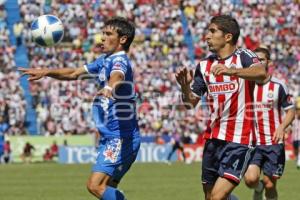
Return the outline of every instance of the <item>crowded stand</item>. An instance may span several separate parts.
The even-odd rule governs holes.
[[[264,4],[259,1],[222,1],[215,4],[211,1],[205,1],[189,0],[185,1],[167,0],[160,1],[148,0],[128,0],[124,1],[110,0],[104,2],[96,0],[63,0],[57,1],[19,0],[20,11],[24,28],[22,30],[22,41],[27,45],[30,67],[49,68],[78,67],[90,62],[100,54],[100,49],[98,45],[101,40],[100,30],[104,20],[115,15],[124,16],[135,22],[137,28],[135,40],[129,52],[135,68],[135,87],[138,99],[138,114],[142,136],[156,136],[171,135],[177,133],[183,134],[193,142],[197,141],[197,136],[205,131],[207,111],[204,105],[194,111],[186,111],[181,103],[177,85],[173,74],[177,67],[184,66],[194,67],[198,61],[208,55],[208,50],[204,39],[205,29],[212,15],[220,13],[226,14],[231,13],[240,23],[242,32],[239,46],[254,49],[261,45],[269,47],[272,53],[271,57],[275,64],[270,70],[274,75],[286,79],[295,98],[299,96],[300,42],[299,36],[300,26],[297,21],[300,17],[299,8],[299,3],[291,1],[285,1],[279,4],[271,0]],[[90,134],[95,132],[90,106],[94,95],[98,89],[94,81],[58,82],[49,78],[45,78],[39,81],[31,83],[30,88],[37,114],[38,132],[42,135]],[[9,122],[11,127],[21,126],[19,134],[23,134],[24,111],[25,103],[22,99],[22,90],[15,84],[8,84],[12,81],[17,81],[19,75],[15,72],[13,60],[13,47],[9,46],[7,29],[5,29],[5,10],[1,7],[0,14],[1,48],[1,66],[6,66],[1,68],[1,95],[8,98],[4,99],[10,110],[16,109],[19,116],[12,111]],[[31,39],[30,30],[30,25],[33,19],[48,12],[61,19],[65,27],[65,35],[62,43],[55,47],[47,48],[38,47]],[[181,20],[181,8],[187,18],[193,41],[196,63],[191,62],[187,45],[184,41],[184,32]],[[9,130],[8,134],[18,134]]]
[[[15,135],[25,133],[25,123],[24,125],[25,117],[25,109],[26,103],[24,99],[23,92],[19,84],[15,84],[19,81],[19,75],[16,71],[16,65],[14,59],[14,54],[16,47],[10,43],[9,36],[10,33],[7,27],[6,18],[7,14],[4,7],[4,0],[0,4],[0,67],[0,121],[1,127],[6,127],[3,131],[11,135]]]

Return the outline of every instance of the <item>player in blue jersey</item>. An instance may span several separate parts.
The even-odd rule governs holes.
[[[98,154],[96,162],[92,169],[92,173],[87,183],[87,187],[90,192],[99,199],[104,200],[121,200],[125,199],[124,195],[117,189],[117,185],[135,160],[140,146],[140,139],[135,106],[135,94],[133,84],[133,71],[130,60],[126,54],[134,38],[135,32],[135,28],[133,24],[120,16],[106,21],[102,31],[103,33],[101,48],[104,54],[93,62],[82,67],[77,68],[49,69],[20,69],[25,75],[29,75],[29,80],[37,80],[46,76],[61,80],[76,80],[82,75],[87,74],[96,75],[98,82],[102,88],[97,95],[93,103],[93,116],[101,137],[99,143]]]

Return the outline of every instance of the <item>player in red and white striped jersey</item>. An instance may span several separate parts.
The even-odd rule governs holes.
[[[253,198],[255,200],[263,200],[263,188],[265,188],[265,195],[267,200],[275,200],[278,196],[276,188],[276,180],[281,177],[283,173],[285,164],[285,151],[283,142],[286,128],[292,123],[295,115],[294,104],[291,96],[286,85],[283,81],[269,75],[263,82],[256,82],[254,92],[254,105],[256,128],[256,147],[248,169],[245,175],[245,183],[251,188],[255,188]],[[264,48],[257,48],[255,51],[261,62],[265,62],[267,67],[270,63],[270,53],[268,49]],[[261,171],[263,172],[264,176],[261,182],[259,180]]]
[[[296,160],[297,168],[300,169],[300,108],[297,108],[297,112],[296,119],[294,121],[292,131],[292,135],[294,151],[296,158]]]
[[[206,59],[201,61],[195,71],[195,76],[193,76],[193,72],[184,67],[179,69],[176,74],[176,80],[180,84],[182,93],[182,98],[185,103],[187,108],[195,107],[199,101],[201,95],[207,94],[211,115],[206,136],[207,140],[204,149],[202,167],[202,181],[206,199],[227,199],[229,195],[238,184],[244,173],[247,168],[251,154],[252,149],[249,145],[252,137],[251,134],[254,128],[252,103],[253,99],[253,84],[252,80],[264,80],[266,77],[266,72],[264,66],[259,61],[256,55],[248,49],[238,49],[236,45],[240,31],[238,23],[234,18],[224,15],[213,17],[208,28],[206,39],[210,50],[214,53]]]

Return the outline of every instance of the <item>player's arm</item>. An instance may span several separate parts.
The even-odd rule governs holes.
[[[181,88],[182,96],[182,100],[185,104],[186,109],[190,109],[195,107],[198,103],[200,99],[200,95],[201,96],[207,91],[205,83],[204,83],[202,75],[200,71],[200,66],[198,65],[195,72],[195,76],[193,76],[193,71],[189,70],[185,67],[181,68],[178,69],[175,75],[177,81]],[[191,84],[194,78],[194,81],[191,87]]]
[[[76,80],[78,79],[80,75],[87,74],[86,70],[84,67],[81,67],[77,68],[69,68],[53,69],[49,69],[43,68],[45,69],[26,68],[19,68],[18,70],[22,72],[22,75],[29,75],[29,76],[28,80],[31,81],[38,80],[44,77],[49,77],[54,78],[60,80]]]
[[[258,58],[255,53],[249,50],[245,49],[242,49],[240,55],[240,61],[242,65],[242,68],[229,68],[227,67],[223,64],[218,64],[214,66],[213,66],[211,71],[215,76],[218,75],[222,75],[235,76],[248,80],[264,81],[267,77],[266,67],[264,63],[260,63]]]
[[[295,118],[295,109],[293,108],[286,110],[286,114],[282,122],[276,130],[272,139],[276,142],[280,141],[284,139],[285,131],[286,133],[287,129],[292,123]]]
[[[125,76],[123,72],[121,71],[112,71],[110,78],[107,85],[98,92],[98,95],[105,96],[103,97],[111,98],[113,95],[113,91],[115,91],[115,90],[119,83],[120,83],[125,80]]]
[[[222,64],[218,64],[213,67],[212,72],[215,76],[218,75],[222,75],[235,76],[248,80],[253,80],[262,81],[266,79],[267,77],[267,72],[266,72],[264,64],[258,63],[257,64],[253,64],[251,67],[247,68],[228,68],[224,65]]]
[[[295,118],[295,112],[294,103],[292,100],[292,96],[288,94],[288,88],[284,84],[279,86],[279,100],[278,102],[281,107],[285,110],[286,114],[284,118],[281,123],[276,130],[272,139],[276,142],[277,142],[284,139],[285,131],[286,133],[287,129],[292,123]]]

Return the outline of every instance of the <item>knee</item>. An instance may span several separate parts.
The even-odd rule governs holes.
[[[258,177],[255,175],[251,174],[247,174],[246,176],[245,174],[244,181],[245,179],[245,184],[250,188],[254,188],[258,185],[259,181],[259,177]]]
[[[87,186],[87,190],[92,194],[98,197],[101,197],[104,192],[106,188],[106,185],[101,185],[95,184],[89,181],[86,186]]]
[[[275,183],[271,182],[273,181],[267,180],[269,181],[264,181],[264,185],[266,190],[274,190],[275,188]]]

